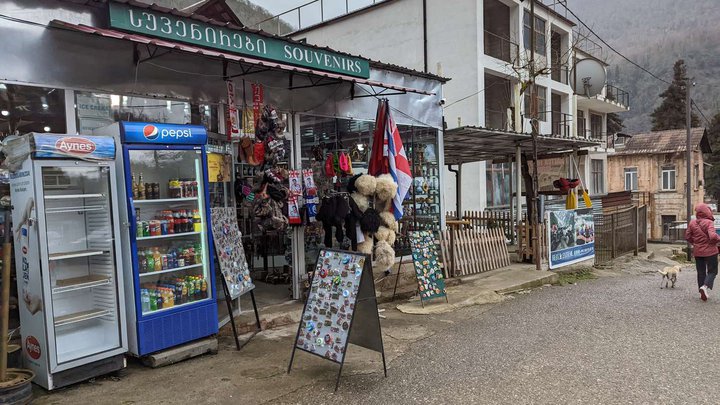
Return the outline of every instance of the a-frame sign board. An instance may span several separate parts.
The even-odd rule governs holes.
[[[354,252],[328,249],[320,250],[317,263],[310,285],[310,289],[294,344],[288,369],[289,374],[294,360],[296,349],[324,358],[340,365],[335,388],[338,389],[341,374],[349,342],[381,353],[383,362],[384,373],[387,378],[387,371],[370,256]]]

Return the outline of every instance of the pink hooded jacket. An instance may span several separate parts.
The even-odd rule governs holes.
[[[691,221],[685,233],[685,239],[693,245],[694,256],[699,257],[708,257],[718,254],[718,243],[720,243],[720,237],[717,233],[714,226],[714,217],[709,206],[705,204],[698,204],[695,209],[696,211],[696,218]]]

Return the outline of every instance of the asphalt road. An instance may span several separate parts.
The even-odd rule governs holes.
[[[474,307],[447,315],[448,328],[414,344],[411,350],[391,364],[387,380],[380,373],[343,377],[338,393],[332,395],[333,381],[321,381],[280,398],[273,403],[329,404],[361,403],[366,404],[470,403],[505,404],[614,404],[675,403],[720,404],[720,354],[718,338],[720,327],[720,286],[708,302],[701,302],[696,289],[695,271],[682,271],[676,289],[660,289],[660,276],[656,274],[630,275],[586,281],[563,287],[548,287],[515,297],[493,307]]]

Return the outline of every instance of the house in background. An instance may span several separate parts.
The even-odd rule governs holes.
[[[687,221],[686,212],[686,129],[678,129],[637,134],[625,140],[622,144],[616,143],[614,152],[607,155],[608,165],[609,192],[630,191],[637,202],[648,205],[649,240],[673,240],[682,239],[683,229],[676,229],[677,223]],[[692,157],[691,166],[692,202],[693,206],[704,201],[704,153],[712,153],[705,128],[692,128],[691,133]]]

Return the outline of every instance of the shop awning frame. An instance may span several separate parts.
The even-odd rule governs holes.
[[[491,129],[473,126],[464,126],[445,131],[443,138],[446,165],[455,165],[483,161],[507,160],[508,156],[515,156],[519,146],[522,154],[529,154],[533,152],[531,134]],[[548,155],[570,153],[582,148],[601,146],[600,142],[576,137],[566,137],[539,135],[537,139],[538,155]]]
[[[343,83],[351,83],[351,98],[358,98],[363,96],[355,95],[355,85],[361,85],[368,86],[372,91],[372,96],[403,94],[412,93],[431,96],[435,93],[419,89],[392,84],[369,79],[365,79],[307,68],[295,66],[218,51],[194,46],[115,30],[75,24],[59,20],[53,20],[49,26],[92,35],[132,42],[136,47],[135,63],[142,63],[175,51],[223,60],[223,71],[226,72],[228,63],[233,62],[240,66],[242,70],[240,74],[226,77],[228,79],[235,77],[245,76],[270,70],[281,71],[289,73],[289,90]],[[293,86],[293,78],[297,75],[306,77],[310,80],[310,85],[303,85]],[[137,51],[137,46],[146,46],[149,57],[140,58]],[[158,52],[164,48],[167,52]],[[379,93],[375,88],[383,89]],[[395,93],[388,93],[391,89]]]

